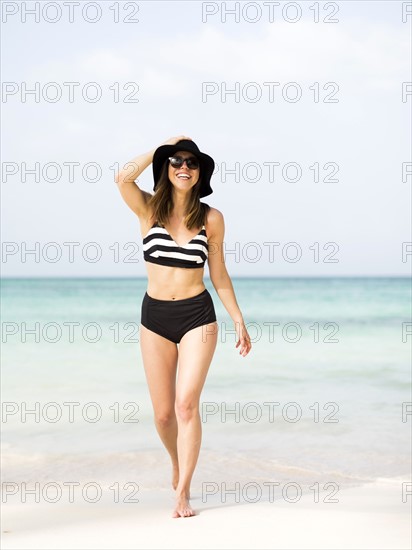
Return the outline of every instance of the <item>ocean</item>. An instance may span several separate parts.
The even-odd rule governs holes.
[[[333,482],[347,486],[383,478],[410,478],[412,405],[411,386],[411,279],[400,278],[233,278],[233,286],[252,340],[252,350],[245,359],[236,350],[232,322],[208,277],[204,281],[213,298],[219,326],[218,343],[201,398],[202,446],[193,485],[208,481],[224,482],[277,480],[307,484]],[[2,397],[3,483],[97,480],[109,484],[117,480],[136,479],[144,488],[168,487],[170,475],[169,460],[156,431],[139,348],[140,305],[146,288],[146,279],[47,278],[43,279],[3,279],[1,283],[2,305]]]

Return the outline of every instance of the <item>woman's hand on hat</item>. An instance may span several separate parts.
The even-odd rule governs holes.
[[[193,139],[187,136],[181,135],[179,136],[170,138],[161,145],[174,145],[181,140],[191,140]]]

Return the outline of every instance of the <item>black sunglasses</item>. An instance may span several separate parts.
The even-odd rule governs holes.
[[[199,168],[199,163],[198,159],[194,157],[184,158],[183,158],[179,156],[173,156],[169,158],[170,163],[173,167],[178,168],[182,167],[186,160],[186,164],[189,169],[195,169]]]

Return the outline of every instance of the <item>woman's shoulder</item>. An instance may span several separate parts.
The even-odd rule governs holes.
[[[216,221],[223,220],[223,215],[221,211],[220,211],[216,208],[212,207],[205,203],[204,203],[207,207],[207,217],[208,221]]]
[[[222,212],[217,209],[218,208],[210,207],[209,206],[206,216],[205,226],[207,235],[211,235],[221,231],[222,226],[224,226],[224,220]]]

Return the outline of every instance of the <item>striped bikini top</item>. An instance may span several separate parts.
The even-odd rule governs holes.
[[[194,268],[203,268],[208,256],[208,245],[205,225],[203,225],[199,233],[183,246],[179,246],[173,239],[166,229],[155,222],[143,240],[143,253],[145,261],[157,264],[171,267]]]

